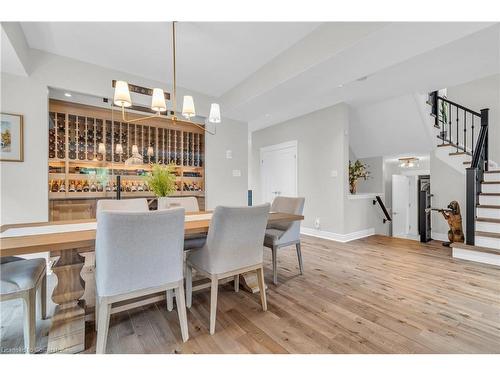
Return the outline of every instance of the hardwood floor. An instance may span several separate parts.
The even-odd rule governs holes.
[[[216,330],[213,336],[209,336],[209,291],[201,291],[193,294],[193,306],[188,312],[190,340],[183,345],[176,311],[167,312],[164,302],[112,315],[107,348],[107,353],[500,353],[500,268],[476,263],[452,259],[450,249],[442,247],[439,242],[424,245],[414,241],[374,236],[345,244],[304,236],[302,245],[305,273],[299,277],[295,247],[279,249],[279,286],[272,285],[272,276],[270,251],[265,252],[265,273],[268,286],[268,312],[261,311],[259,295],[242,291],[235,293],[230,285],[220,286]],[[3,350],[22,341],[21,304],[2,307],[1,345]],[[95,352],[95,334],[93,324],[88,322],[86,344],[88,354]],[[46,341],[46,323],[38,328],[40,346]]]

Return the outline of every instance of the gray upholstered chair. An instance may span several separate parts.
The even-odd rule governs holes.
[[[110,315],[113,311],[112,303],[173,289],[175,292],[183,342],[188,340],[188,332],[184,291],[183,264],[184,209],[180,208],[170,210],[146,212],[132,212],[100,211],[97,217],[96,250],[96,287],[97,303],[96,307],[97,317],[97,354],[105,352]]]
[[[299,265],[300,274],[303,274],[303,264],[301,252],[300,235],[300,221],[293,221],[295,222],[276,223],[267,227],[264,242],[264,246],[268,247],[272,249],[273,272],[273,283],[277,285],[277,252],[279,248],[295,244]],[[304,207],[305,199],[302,197],[289,197],[279,196],[274,199],[271,208],[271,212],[280,212],[292,214],[302,215]]]
[[[111,199],[106,199],[98,200],[97,204],[96,213],[98,213],[103,210],[108,211],[118,211],[141,212],[148,212],[149,210],[147,199],[143,198],[137,198],[135,199],[123,199],[119,200]]]
[[[267,306],[263,270],[263,248],[262,243],[264,236],[269,210],[269,204],[250,207],[216,207],[211,221],[206,244],[201,250],[190,253],[187,259],[186,286],[187,300],[187,306],[191,307],[192,295],[192,268],[196,269],[199,273],[211,279],[210,320],[210,335],[215,332],[218,285],[219,280],[234,276],[236,290],[236,281],[242,273],[256,271],[260,292],[262,308],[266,312]]]
[[[0,267],[0,301],[16,299],[23,299],[24,305],[24,344],[26,353],[32,353],[35,351],[36,339],[36,291],[40,288],[41,302],[41,311],[42,319],[46,319],[46,263],[45,259],[25,259],[14,257],[6,257],[2,259]]]
[[[198,212],[199,208],[198,201],[196,197],[163,197],[160,199],[158,199],[158,209],[164,209],[180,207],[184,208],[186,212]]]
[[[158,199],[158,210],[168,209],[172,208],[181,207],[185,209],[185,212],[199,212],[199,208],[198,201],[196,197],[163,197],[160,199]],[[198,249],[203,247],[206,241],[206,234],[191,234],[184,237],[184,249],[187,250]]]

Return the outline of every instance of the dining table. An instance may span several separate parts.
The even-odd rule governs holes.
[[[85,350],[85,321],[94,320],[95,290],[95,280],[94,276],[95,258],[94,253],[97,223],[95,218],[75,220],[49,222],[27,223],[0,226],[0,257],[15,256],[49,252],[51,261],[51,270],[58,279],[51,295],[52,301],[56,304],[49,331],[47,353],[77,353]],[[201,211],[199,212],[187,212],[185,216],[185,236],[208,233],[212,216],[212,211]],[[153,303],[165,299],[165,294],[127,301],[111,308],[114,313],[133,307]],[[304,216],[279,212],[270,212],[268,216],[268,225],[304,220]],[[251,291],[257,291],[255,284],[250,275],[243,281]],[[201,289],[206,285],[201,282],[193,290]]]

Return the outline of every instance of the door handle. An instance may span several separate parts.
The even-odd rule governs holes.
[[[271,193],[278,195],[282,193],[279,191],[275,191]]]

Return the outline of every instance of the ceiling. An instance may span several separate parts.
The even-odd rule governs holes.
[[[252,131],[278,123],[342,102],[349,103],[354,110],[406,95],[423,94],[432,90],[451,86],[499,73],[500,65],[500,25],[496,23],[466,22],[445,22],[423,23],[414,22],[378,23],[360,22],[290,23],[278,22],[268,23],[182,22],[177,24],[177,60],[178,86],[213,97],[220,103],[224,116],[247,122]],[[171,84],[171,23],[135,23],[113,22],[96,23],[22,22],[20,27],[29,47]],[[362,123],[370,120],[361,111],[359,117]]]
[[[183,22],[176,25],[177,79],[178,85],[214,97],[218,97],[247,77],[276,56],[319,26],[319,23],[297,23],[275,22],[270,23],[230,22]],[[24,22],[20,24],[24,31],[29,47],[122,71],[157,81],[172,83],[172,22],[159,23],[154,22]]]

